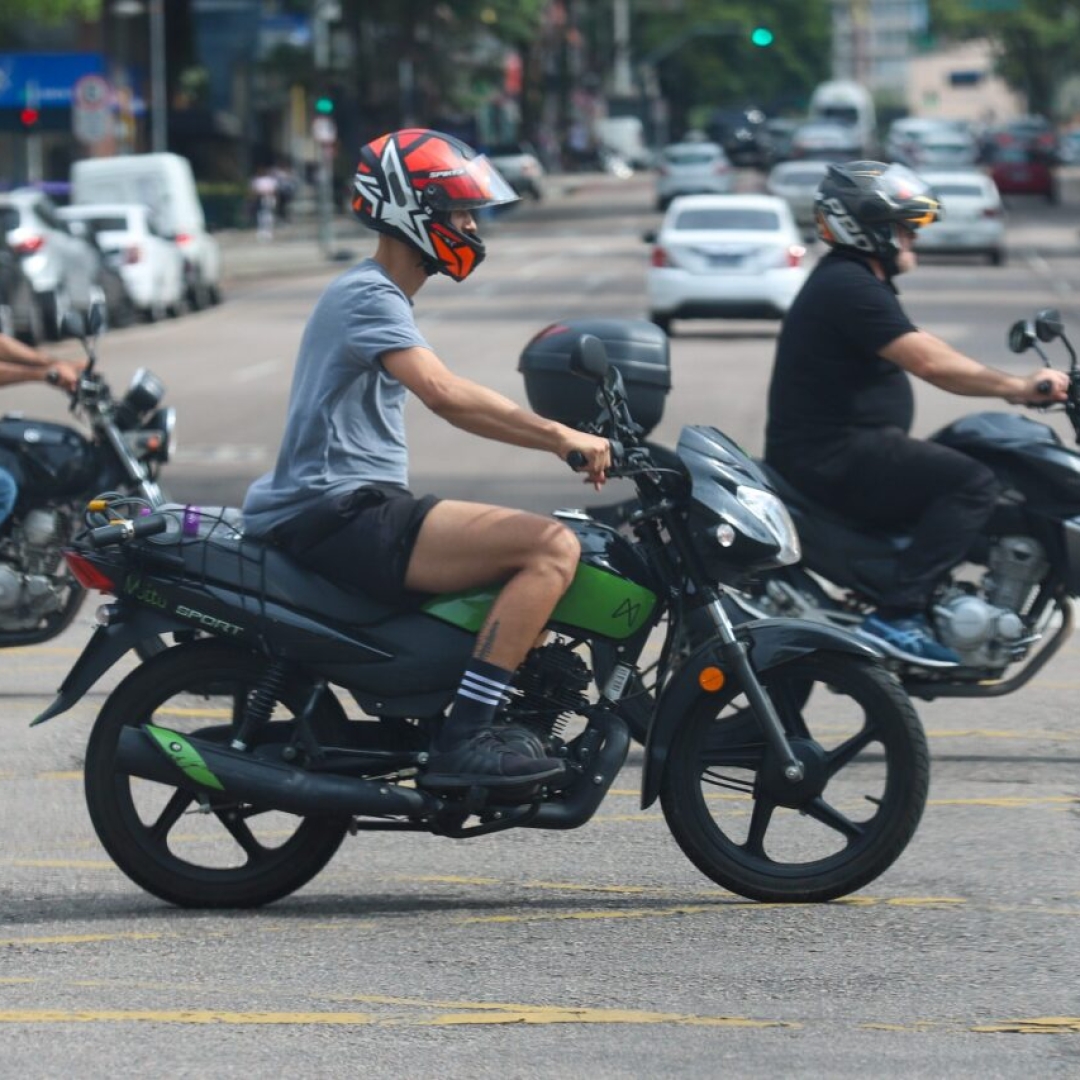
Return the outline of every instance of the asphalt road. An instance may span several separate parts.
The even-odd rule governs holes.
[[[1078,814],[1080,810],[1077,644],[1072,640],[1033,684],[1009,699],[919,704],[934,759],[930,802],[918,834],[898,862],[871,886],[844,901],[813,907],[753,904],[713,887],[678,851],[657,808],[639,811],[637,751],[592,823],[573,833],[510,832],[465,843],[427,837],[362,836],[348,840],[327,870],[302,892],[263,911],[239,913],[178,912],[142,893],[111,865],[90,828],[80,790],[83,748],[95,713],[133,661],[110,673],[71,714],[32,731],[26,728],[71,664],[89,632],[90,604],[71,631],[48,645],[7,651],[1,692],[9,733],[0,770],[0,1063],[6,1076],[161,1076],[482,1077],[1072,1077],[1080,1073]],[[552,321],[586,315],[642,316],[642,230],[655,221],[647,178],[616,185],[601,181],[493,224],[489,262],[465,286],[434,279],[416,302],[422,328],[454,367],[524,400],[516,359],[531,334]],[[167,479],[177,497],[203,504],[237,501],[248,481],[272,463],[302,320],[332,269],[295,256],[295,271],[238,276],[219,309],[106,337],[101,352],[117,384],[142,364],[162,375],[180,415],[181,451]],[[917,321],[991,364],[1027,369],[1003,349],[1008,322],[1053,302],[1076,321],[1080,280],[1074,208],[1017,205],[1010,221],[1010,263],[1000,270],[958,260],[928,262],[902,288]],[[684,422],[714,422],[753,451],[761,446],[763,403],[776,327],[764,322],[675,324],[672,391],[656,437],[671,442]],[[558,461],[465,437],[412,408],[413,487],[546,509],[596,501]],[[925,389],[919,391],[919,429],[925,432],[979,404]],[[64,417],[60,400],[35,387],[4,392],[11,408]]]

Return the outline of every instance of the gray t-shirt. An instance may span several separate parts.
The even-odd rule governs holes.
[[[320,297],[304,331],[294,373],[284,433],[275,468],[252,483],[242,506],[247,533],[262,536],[326,498],[372,482],[408,486],[408,460],[404,421],[405,387],[386,372],[380,360],[384,353],[416,346],[430,348],[415,325],[411,302],[377,262],[367,258],[333,281]]]

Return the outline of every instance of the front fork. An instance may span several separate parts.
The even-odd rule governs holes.
[[[759,680],[750,660],[747,647],[737,636],[733,625],[718,596],[713,595],[706,607],[720,641],[719,655],[736,673],[753,712],[771,749],[779,760],[784,778],[793,784],[799,783],[804,777],[804,766],[793,753],[781,720],[767,692]]]

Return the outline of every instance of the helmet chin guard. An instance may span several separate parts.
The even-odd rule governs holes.
[[[467,278],[486,257],[482,239],[452,225],[452,212],[505,204],[517,200],[517,194],[488,160],[455,137],[427,129],[406,129],[384,135],[363,147],[354,180],[353,211],[363,224],[411,246],[419,252],[429,273],[442,273],[459,282]]]

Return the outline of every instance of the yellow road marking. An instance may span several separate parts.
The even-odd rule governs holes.
[[[1021,1019],[974,1026],[970,1030],[979,1033],[1059,1034],[1064,1033],[1080,1033],[1080,1017],[1038,1017],[1040,1018]]]
[[[23,867],[42,868],[115,870],[117,866],[109,860],[52,859],[29,859],[9,859],[8,865]]]
[[[473,1011],[407,1018],[358,1012],[237,1012],[213,1010],[0,1010],[0,1023],[27,1024],[142,1022],[184,1024],[254,1025],[447,1026],[489,1024],[668,1024],[696,1026],[762,1028],[800,1028],[800,1023],[729,1016],[710,1016],[630,1010],[566,1007],[498,1006],[495,1011]]]

